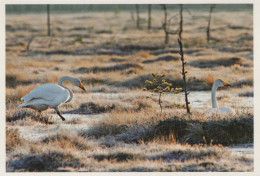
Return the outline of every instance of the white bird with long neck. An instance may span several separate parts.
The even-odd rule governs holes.
[[[217,103],[216,96],[216,91],[218,87],[223,86],[231,86],[231,85],[225,82],[220,79],[216,79],[212,87],[211,95],[212,105],[212,110],[211,108],[208,112],[209,115],[215,115],[226,116],[228,115],[233,116],[237,113],[234,110],[228,107],[220,107],[220,109]]]
[[[58,80],[57,84],[50,84],[52,83],[42,85],[36,88],[29,93],[20,99],[24,101],[25,102],[18,107],[21,108],[29,108],[37,111],[40,113],[45,110],[49,108],[55,109],[55,110],[62,120],[64,121],[65,119],[61,114],[58,106],[62,103],[66,103],[72,100],[73,96],[73,94],[71,90],[62,84],[64,80],[67,80],[71,82],[71,83],[85,91],[85,89],[83,86],[82,82],[78,78],[67,76],[63,76]]]

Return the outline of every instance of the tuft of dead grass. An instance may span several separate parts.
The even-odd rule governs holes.
[[[73,70],[72,71],[72,72],[77,73],[85,73],[94,72],[92,73],[105,72],[118,71],[125,70],[131,68],[135,68],[142,69],[142,66],[138,64],[135,64],[127,63],[125,64],[121,64],[109,66],[103,67],[97,67],[97,66],[89,68],[81,67],[77,69]]]
[[[241,143],[253,142],[253,116],[239,117],[229,118],[227,119],[225,118],[217,120],[216,119],[204,121],[195,120],[187,119],[183,119],[175,116],[175,117],[161,121],[154,127],[154,134],[149,136],[155,136],[150,139],[144,139],[147,140],[152,140],[155,138],[163,136],[164,138],[168,139],[174,138],[176,142],[184,143],[197,144],[201,143],[212,144],[220,144],[227,145]]]
[[[161,56],[157,58],[153,59],[144,60],[142,63],[148,64],[149,63],[157,62],[162,61],[175,61],[179,60],[179,57],[171,55],[163,55],[165,56]]]
[[[188,64],[194,67],[205,68],[212,68],[220,66],[229,67],[233,65],[242,65],[242,59],[237,57],[233,57],[231,58],[227,58],[211,60],[197,60],[189,62]]]
[[[216,79],[215,76],[214,76],[210,74],[208,75],[204,78],[204,79],[207,84],[208,84],[211,88],[213,84]]]
[[[87,139],[80,136],[71,136],[68,132],[64,131],[62,133],[62,131],[57,134],[53,136],[44,138],[41,142],[44,145],[52,144],[51,145],[60,147],[63,149],[69,149],[69,148],[78,150],[83,151],[91,149],[91,147],[87,144],[88,140]]]
[[[115,109],[115,104],[102,106],[94,103],[95,102],[89,102],[85,103],[82,103],[78,109],[75,109],[71,111],[67,111],[63,113],[70,114],[86,114],[101,113],[108,112],[114,109]]]
[[[9,128],[11,129],[6,128],[6,149],[7,151],[14,150],[14,148],[20,145],[24,142],[25,142],[24,139],[21,138],[18,130],[16,129]]]
[[[42,172],[55,171],[60,167],[66,167],[79,168],[85,165],[83,164],[82,164],[78,158],[74,158],[71,154],[67,154],[56,151],[51,151],[53,152],[44,152],[40,154],[33,154],[23,155],[17,159],[16,160],[8,161],[7,162],[8,167],[16,168],[14,169],[16,170],[34,172]]]
[[[44,113],[41,114],[35,111],[31,110],[17,110],[19,111],[15,111],[13,112],[7,113],[6,117],[6,121],[9,122],[13,122],[18,120],[22,120],[26,118],[36,122],[39,122],[45,124],[50,124],[54,123],[50,120],[50,115],[48,115]]]
[[[149,51],[140,51],[136,53],[132,56],[135,57],[148,58],[151,56]]]

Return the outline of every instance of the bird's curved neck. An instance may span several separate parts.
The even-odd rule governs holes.
[[[214,83],[212,87],[211,95],[212,103],[212,108],[218,108],[218,106],[216,98],[216,92],[217,88],[218,88],[216,84]]]
[[[64,76],[62,77],[58,80],[57,84],[68,90],[70,95],[69,99],[65,102],[67,102],[71,101],[73,97],[73,93],[72,93],[71,89],[70,89],[67,87],[63,85],[63,81],[66,80],[70,81],[71,83],[73,78],[68,76]]]

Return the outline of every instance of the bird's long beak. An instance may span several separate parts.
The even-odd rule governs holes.
[[[79,86],[82,90],[86,91],[82,83],[80,82]]]
[[[226,86],[231,86],[231,85],[223,81],[223,85]]]

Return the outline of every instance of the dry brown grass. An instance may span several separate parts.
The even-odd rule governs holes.
[[[151,57],[150,52],[146,51],[139,51],[139,52],[134,54],[132,57],[136,57],[147,58]]]
[[[21,85],[14,88],[8,88],[7,86],[6,91],[6,100],[7,102],[20,101],[22,97],[28,93],[33,89],[37,87],[37,85],[33,85],[23,86],[25,85],[21,86]]]
[[[22,143],[27,142],[23,140],[25,139],[20,138],[19,130],[17,129],[8,129],[7,127],[6,132],[6,149],[7,151],[14,150],[14,148],[20,145],[22,145]]]
[[[214,76],[210,74],[208,75],[204,78],[207,84],[211,85],[209,86],[211,87],[216,79],[215,76]]]

